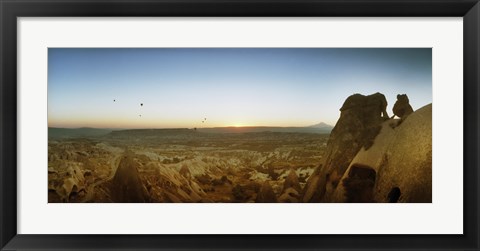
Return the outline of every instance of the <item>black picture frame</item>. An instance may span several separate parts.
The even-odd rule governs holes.
[[[0,91],[1,95],[0,110],[1,131],[0,174],[1,179],[0,190],[1,211],[0,216],[0,247],[4,250],[107,250],[167,250],[204,249],[231,250],[278,249],[361,250],[394,250],[480,250],[479,229],[479,213],[478,130],[479,98],[480,6],[477,0],[277,0],[144,0],[140,1],[130,0],[62,0],[0,0],[1,80]],[[259,16],[274,17],[333,16],[378,17],[382,16],[409,17],[413,16],[432,17],[463,17],[464,76],[464,235],[458,235],[203,235],[25,235],[17,234],[17,56],[17,17],[48,17],[66,16],[90,17],[139,16],[177,16],[181,17],[198,16]]]

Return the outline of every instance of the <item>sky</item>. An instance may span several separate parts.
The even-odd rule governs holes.
[[[385,95],[388,103],[387,111],[391,117],[397,94],[407,94],[414,110],[432,102],[432,52],[430,48],[48,48],[48,127],[76,128],[81,127],[110,128],[192,128],[232,126],[308,126],[323,122],[334,126],[340,115],[340,108],[347,97],[356,93],[367,95],[379,92]]]

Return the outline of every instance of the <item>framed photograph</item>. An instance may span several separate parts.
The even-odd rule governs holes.
[[[3,1],[1,5],[1,122],[1,227],[0,242],[2,250],[201,249],[318,249],[479,250],[478,124],[480,4],[476,1],[276,1],[53,1]]]

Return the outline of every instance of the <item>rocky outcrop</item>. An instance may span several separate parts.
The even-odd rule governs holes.
[[[153,170],[153,172],[146,173],[142,176],[146,180],[148,193],[154,202],[173,202],[171,203],[185,202],[189,203],[202,201],[202,198],[206,195],[202,188],[192,178],[190,168],[185,165],[181,167],[179,171],[174,168],[155,162],[150,162],[146,165],[148,170]]]
[[[397,100],[392,109],[394,114],[392,117],[393,118],[396,116],[400,118],[404,118],[408,116],[409,114],[413,113],[413,109],[409,103],[409,100],[407,95],[405,94],[398,94],[397,96]]]
[[[383,123],[381,131],[371,148],[361,150],[354,158],[343,176],[330,201],[335,202],[432,202],[432,105],[430,104],[412,113],[397,127],[391,127],[399,120],[390,120]]]
[[[290,170],[290,171],[284,182],[283,188],[282,191],[284,191],[288,189],[288,188],[292,188],[298,192],[301,192],[301,188],[298,177],[295,171],[294,170]]]
[[[277,198],[271,186],[268,181],[265,181],[260,190],[255,201],[257,203],[275,203],[277,202]]]
[[[314,173],[310,176],[304,189],[303,202],[328,202],[333,192],[339,184],[340,179],[344,174],[353,159],[362,148],[367,149],[371,147],[376,137],[380,131],[382,123],[389,118],[386,110],[387,102],[385,96],[379,93],[366,96],[359,94],[355,94],[347,98],[340,110],[341,112],[340,117],[330,135],[327,145],[326,154],[322,162]]]
[[[179,172],[180,174],[181,175],[187,179],[190,179],[188,180],[192,179],[192,177],[191,173],[189,169],[186,165],[183,165]]]
[[[78,165],[73,164],[68,166],[66,172],[66,176],[61,185],[49,184],[49,190],[56,191],[57,195],[60,196],[61,200],[65,202],[75,201],[75,200],[78,195],[85,194],[86,190],[85,178],[82,171]],[[53,170],[49,170],[49,175],[54,174],[58,175],[57,171]]]
[[[419,202],[432,202],[432,105],[431,104],[417,110],[406,118],[401,125],[396,128],[395,138],[388,148],[383,158],[382,164],[379,168],[375,189],[374,200],[378,202],[388,202],[390,196],[395,195],[394,190],[398,189],[399,197],[397,202],[408,202],[412,203]]]
[[[288,175],[285,179],[281,195],[279,196],[278,201],[281,202],[296,203],[301,201],[301,194],[302,190],[299,181],[298,177],[295,171],[291,169]]]
[[[303,192],[303,202],[319,202],[322,197],[325,190],[320,190],[319,188],[325,185],[326,181],[326,176],[324,175],[320,175],[322,170],[323,165],[319,165],[308,179]]]
[[[112,181],[112,185],[111,194],[114,202],[123,202],[130,203],[147,202],[148,197],[145,189],[143,185],[138,172],[139,164],[135,162],[133,157],[131,153],[126,153],[122,158],[116,171]]]
[[[301,197],[298,191],[291,187],[283,191],[282,195],[278,198],[278,202],[285,203],[296,203],[300,202]]]

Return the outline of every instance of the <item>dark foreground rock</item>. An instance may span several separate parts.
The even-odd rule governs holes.
[[[265,181],[260,190],[255,201],[257,203],[275,203],[277,202],[277,198],[271,186],[268,182],[269,181]]]
[[[363,146],[366,150],[371,147],[381,128],[381,124],[388,119],[388,115],[386,111],[387,102],[385,97],[381,92],[366,96],[357,93],[348,97],[340,109],[341,113],[340,117],[331,133],[327,146],[326,154],[322,162],[312,176],[310,176],[304,189],[303,202],[325,202],[329,201],[329,197],[338,185],[341,178],[358,152]]]
[[[143,202],[147,202],[147,196],[146,192],[139,175],[138,170],[138,163],[134,161],[133,155],[126,153],[122,158],[117,169],[112,181],[112,185],[111,194],[114,202],[136,203]]]

